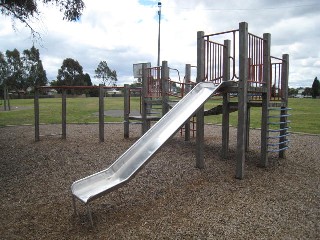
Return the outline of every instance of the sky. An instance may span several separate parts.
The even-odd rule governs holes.
[[[24,49],[30,49],[33,45],[39,49],[41,58],[49,80],[55,80],[64,59],[72,58],[80,63],[84,72],[89,74],[93,83],[97,84],[102,83],[94,77],[94,72],[100,61],[106,61],[109,67],[117,72],[119,86],[128,83],[132,83],[137,80],[133,77],[133,64],[146,62],[150,62],[152,66],[157,66],[158,40],[158,1],[150,0],[118,0],[114,1],[84,0],[86,6],[79,21],[75,22],[69,22],[62,20],[63,16],[59,9],[50,5],[44,6],[40,5],[41,15],[36,19],[32,20],[31,24],[36,31],[40,33],[41,39],[35,39],[31,37],[30,30],[16,20],[14,29],[11,18],[0,15],[0,52],[17,48],[21,54]],[[311,87],[315,77],[320,77],[320,0],[227,0],[223,1],[213,0],[162,0],[161,14],[160,61],[167,60],[170,68],[178,69],[182,79],[184,75],[185,64],[196,65],[196,51],[197,31],[203,31],[207,34],[237,29],[240,22],[247,22],[250,33],[262,37],[263,33],[271,33],[271,56],[280,57],[284,54],[289,54],[290,62],[289,87]],[[171,79],[178,80],[177,75],[173,73]]]

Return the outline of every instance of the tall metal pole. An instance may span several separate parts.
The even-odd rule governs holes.
[[[161,14],[161,6],[162,6],[161,2],[158,2],[158,12],[159,22],[158,37],[158,55],[157,62],[157,66],[160,66],[160,30]]]

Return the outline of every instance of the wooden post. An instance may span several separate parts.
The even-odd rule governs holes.
[[[5,84],[3,88],[4,102],[4,111],[7,111],[7,88]]]
[[[163,116],[169,111],[169,107],[168,103],[169,99],[168,93],[169,89],[168,79],[169,81],[169,73],[168,62],[166,61],[162,61],[161,76],[162,97],[162,116]]]
[[[66,139],[66,113],[67,115],[66,110],[66,89],[63,89],[62,92],[62,139]]]
[[[39,120],[39,90],[36,86],[35,88],[34,97],[34,118],[35,134],[35,141],[40,141],[40,137]]]
[[[222,120],[222,157],[225,158],[228,156],[229,144],[229,104],[230,98],[229,93],[225,92],[224,94],[223,92],[223,99]],[[230,51],[231,41],[229,40],[224,40],[223,57],[223,81],[229,81],[230,79],[230,58],[229,60],[230,55]]]
[[[250,134],[250,126],[251,118],[250,116],[251,112],[251,108],[248,104],[247,108],[247,112],[246,127],[247,125],[246,132],[246,136],[245,151],[248,152],[249,150],[249,146],[250,144],[249,145],[250,140],[249,142]]]
[[[287,132],[286,128],[288,127],[287,123],[287,119],[286,115],[288,114],[287,107],[288,109],[288,89],[289,61],[289,55],[287,54],[283,54],[282,57],[282,65],[281,80],[281,84],[282,98],[281,100],[283,104],[281,111],[281,116],[280,120],[281,124],[280,125],[280,129],[284,129],[280,131],[280,136],[279,140],[280,144],[279,145],[279,149],[283,149],[285,148],[287,144],[283,142],[285,142],[287,138],[285,136]],[[285,158],[285,154],[286,152],[287,151],[283,150],[279,152],[279,157],[281,158]]]
[[[259,166],[262,167],[267,167],[268,163],[268,146],[269,128],[268,121],[270,96],[270,88],[271,82],[270,84],[271,66],[270,53],[271,39],[271,35],[268,33],[264,33],[266,34],[263,34],[264,43],[263,48],[263,80],[265,84],[264,91],[262,94],[262,104],[261,137],[261,156]]]
[[[196,167],[202,169],[205,167],[204,158],[204,105],[202,105],[199,109],[196,114]],[[201,82],[204,80],[205,76],[205,48],[204,33],[203,31],[199,31],[198,33],[197,31],[197,83]]]
[[[186,64],[185,69],[185,76],[184,83],[185,85],[184,92],[185,90],[184,95],[185,95],[190,91],[190,87],[189,87],[191,76],[191,66],[190,64]],[[188,119],[185,124],[185,141],[190,141],[190,119]]]
[[[7,101],[8,109],[10,112],[11,108],[10,101],[10,96],[8,88],[6,86],[6,91]]]
[[[148,88],[148,73],[147,64],[143,63],[142,66],[142,96],[141,105],[142,125],[142,136],[148,130],[147,111],[147,104],[146,99]]]
[[[125,84],[124,87],[124,138],[129,138],[129,127],[130,121],[129,123],[130,106],[130,86],[127,84]]]
[[[100,142],[104,142],[104,88],[103,84],[99,84],[99,140]]]
[[[237,141],[237,153],[236,174],[236,178],[243,179],[244,175],[245,157],[245,150],[247,134],[247,106],[248,84],[247,82],[248,78],[248,24],[245,22],[241,22],[239,25],[239,72],[238,95],[238,118]]]
[[[4,87],[4,111],[8,111],[6,110],[10,111],[11,110],[10,103],[10,97],[9,93],[8,88],[5,84]]]

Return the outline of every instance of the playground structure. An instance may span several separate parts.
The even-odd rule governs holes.
[[[286,53],[280,58],[270,56],[270,48],[271,36],[267,32],[262,38],[249,33],[247,23],[241,23],[238,29],[214,34],[206,35],[202,32],[198,32],[197,82],[212,82],[216,84],[229,81],[237,81],[238,85],[231,87],[221,94],[223,100],[223,104],[211,109],[198,111],[193,129],[189,129],[187,121],[185,132],[186,140],[190,137],[189,131],[196,132],[197,142],[196,166],[200,168],[204,168],[204,162],[202,154],[204,116],[222,114],[222,156],[227,158],[229,141],[229,113],[238,110],[238,146],[237,150],[238,154],[236,177],[241,179],[244,175],[243,171],[245,159],[245,153],[248,149],[250,122],[250,108],[255,107],[261,107],[261,156],[259,165],[265,168],[268,164],[268,152],[279,152],[279,157],[283,158],[288,147],[288,115],[288,74],[289,58]],[[184,82],[173,82],[169,75],[170,69],[167,61],[163,61],[161,67],[151,67],[142,64],[142,85],[141,116],[130,116],[130,107],[125,107],[124,122],[124,129],[125,137],[129,137],[129,120],[141,120],[143,134],[150,128],[150,122],[158,120],[161,116],[154,116],[153,106],[161,106],[163,116],[172,106],[168,96],[177,96],[172,90],[172,83],[180,84],[181,90],[178,97],[182,97],[194,87],[195,83],[190,81],[191,77],[191,65],[187,63]],[[228,34],[232,36],[232,40],[225,40],[223,44],[215,42],[211,39]],[[239,65],[236,64],[237,38],[239,42]],[[126,98],[130,95],[129,87],[125,86]],[[126,99],[125,106],[129,105],[130,100]]]
[[[202,32],[197,32],[197,85],[193,87],[187,82],[182,89],[193,89],[169,111],[169,80],[167,62],[163,61],[161,67],[149,68],[145,65],[142,66],[143,80],[143,92],[141,116],[143,136],[118,159],[109,168],[74,182],[71,186],[74,210],[76,214],[76,198],[86,205],[90,220],[93,225],[89,203],[93,200],[120,187],[134,176],[172,135],[192,117],[196,115],[196,166],[203,169],[205,165],[204,158],[204,103],[214,94],[220,93],[223,97],[222,110],[222,154],[225,158],[228,154],[229,138],[229,115],[231,110],[238,109],[236,177],[241,180],[244,176],[245,154],[248,149],[250,120],[250,107],[261,107],[261,149],[259,166],[268,167],[268,152],[279,152],[279,157],[285,157],[285,152],[288,147],[288,89],[288,78],[289,58],[286,53],[280,58],[270,56],[271,38],[270,33],[265,33],[262,38],[248,32],[248,26],[247,22],[242,22],[236,30],[207,35]],[[162,105],[162,118],[150,129],[151,114],[150,106],[156,103]],[[125,111],[125,138],[129,132],[130,111]],[[232,40],[224,40],[223,44],[213,41],[213,39],[228,34],[232,36]],[[238,38],[238,66],[236,62],[236,53],[237,49],[236,40]],[[238,101],[231,101],[230,95],[236,96]],[[277,130],[270,126],[278,126]]]

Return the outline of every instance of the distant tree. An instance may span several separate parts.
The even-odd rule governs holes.
[[[108,65],[106,61],[101,61],[95,71],[95,78],[100,79],[102,82],[102,84],[112,86],[116,86],[117,78],[117,74],[115,70],[111,70]]]
[[[0,86],[2,85],[7,77],[8,73],[8,68],[7,63],[5,57],[5,56],[1,51],[0,53]]]
[[[11,17],[13,21],[18,20],[27,26],[31,31],[33,35],[37,32],[33,28],[30,23],[32,19],[39,19],[40,13],[38,6],[39,3],[46,4],[50,4],[55,5],[60,8],[60,12],[63,12],[63,19],[69,21],[74,21],[79,19],[85,6],[84,2],[81,0],[0,0],[0,14]]]
[[[130,83],[130,88],[138,88],[142,87],[142,83],[140,82],[135,82],[131,84]]]
[[[312,98],[317,98],[315,97],[320,96],[320,83],[318,79],[317,78],[316,76],[315,78],[312,85],[312,94],[311,92]]]
[[[40,58],[40,54],[38,48],[37,50],[34,46],[29,49],[23,51],[23,55],[22,59],[24,67],[24,73],[26,80],[26,87],[42,86],[47,84],[48,82],[46,74],[46,72],[43,67],[42,62]]]
[[[303,96],[311,96],[312,92],[312,88],[306,87],[302,93]]]
[[[298,94],[298,89],[293,88],[289,88],[288,91],[288,95],[290,96],[294,96]]]
[[[92,83],[90,75],[87,73],[83,76],[84,78],[84,82],[86,86],[92,86]]]
[[[7,77],[5,80],[5,82],[9,89],[16,91],[19,95],[19,90],[24,88],[25,87],[25,83],[24,72],[23,64],[20,57],[20,52],[16,49],[12,50],[14,51],[7,50],[6,52],[7,70]]]
[[[85,84],[83,71],[83,67],[81,66],[79,62],[71,58],[66,58],[63,62],[61,67],[58,71],[57,80],[55,84],[59,85],[76,86],[84,86]]]

